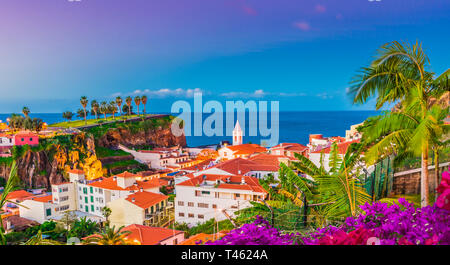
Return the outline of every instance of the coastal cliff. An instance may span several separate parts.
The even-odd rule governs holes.
[[[72,168],[83,168],[88,179],[94,179],[112,173],[118,173],[119,169],[130,170],[134,168],[145,166],[136,163],[130,165],[126,164],[116,168],[110,168],[111,163],[118,162],[122,160],[130,160],[133,156],[123,156],[119,158],[107,157],[97,158],[96,147],[100,147],[114,149],[120,144],[132,147],[144,146],[149,147],[167,147],[177,145],[186,146],[186,140],[184,136],[176,137],[170,132],[170,116],[156,120],[113,124],[95,127],[75,135],[67,135],[46,139],[41,139],[39,147],[16,147],[14,157],[18,167],[18,175],[21,181],[20,185],[24,188],[48,188],[53,184],[58,184],[66,181],[65,171]],[[0,178],[8,179],[10,170],[10,163],[0,163]]]

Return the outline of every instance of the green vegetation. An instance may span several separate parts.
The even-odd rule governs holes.
[[[11,157],[0,157],[0,165],[4,165],[9,166],[12,164],[13,160],[13,158]]]
[[[24,112],[25,117],[17,114],[12,114],[9,121],[9,125],[12,129],[17,130],[28,130],[32,131],[39,132],[43,129],[44,123],[42,119],[36,118],[30,118],[27,113],[27,115],[26,116]]]
[[[102,158],[116,156],[127,156],[131,154],[119,149],[115,150],[99,146],[96,146],[95,151],[96,149],[96,154],[98,158]]]
[[[126,160],[114,162],[109,164],[105,164],[104,167],[108,169],[112,169],[120,167],[124,167],[132,165],[141,165],[140,163],[133,159],[134,160]]]
[[[211,219],[203,223],[193,227],[189,228],[189,227],[186,223],[181,224],[175,223],[169,227],[178,230],[185,231],[185,236],[186,238],[199,233],[213,234],[217,232],[217,226],[219,229],[219,231],[228,230],[234,229],[234,225],[228,220],[229,219],[217,222],[213,219]]]
[[[396,160],[414,157],[421,157],[421,195],[422,207],[428,206],[429,197],[429,177],[428,168],[430,151],[436,151],[435,159],[439,162],[438,151],[449,145],[448,134],[450,130],[450,125],[445,125],[443,121],[449,112],[450,68],[439,76],[430,70],[430,62],[420,43],[412,45],[395,41],[383,45],[374,61],[367,67],[362,68],[359,75],[355,76],[350,91],[354,103],[364,103],[371,97],[377,95],[376,106],[378,110],[387,104],[397,103],[393,111],[388,111],[379,116],[372,117],[365,121],[362,131],[363,135],[363,140],[367,145],[371,145],[365,154],[367,164],[372,164],[389,155],[396,154]],[[438,169],[434,176],[436,184],[439,177]]]

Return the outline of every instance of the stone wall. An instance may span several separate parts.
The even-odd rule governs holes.
[[[407,170],[409,171],[398,172],[394,174],[393,183],[392,193],[396,195],[399,194],[420,194],[420,180],[421,174],[420,169]],[[435,188],[434,175],[434,166],[429,167],[429,188],[431,192]],[[441,173],[449,168],[449,162],[440,165],[440,171]]]

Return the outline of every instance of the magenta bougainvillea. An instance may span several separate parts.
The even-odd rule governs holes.
[[[319,229],[307,235],[293,234],[286,234],[272,227],[259,215],[254,222],[233,230],[221,239],[214,242],[206,242],[210,245],[290,245],[294,244],[313,245],[371,245],[375,244],[388,245],[450,245],[450,175],[448,171],[443,173],[442,181],[437,191],[441,193],[435,205],[416,209],[413,204],[402,198],[398,200],[398,204],[389,205],[385,203],[376,202],[372,204],[367,203],[360,208],[364,211],[359,216],[347,218],[341,227],[330,226]]]

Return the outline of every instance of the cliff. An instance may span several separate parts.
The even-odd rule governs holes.
[[[110,148],[116,148],[120,144],[130,147],[142,146],[165,147],[176,146],[174,145],[186,146],[186,139],[184,135],[179,137],[174,136],[171,132],[171,128],[164,128],[150,129],[133,132],[129,129],[125,128],[114,128],[109,130],[102,136],[96,141],[99,146]]]

